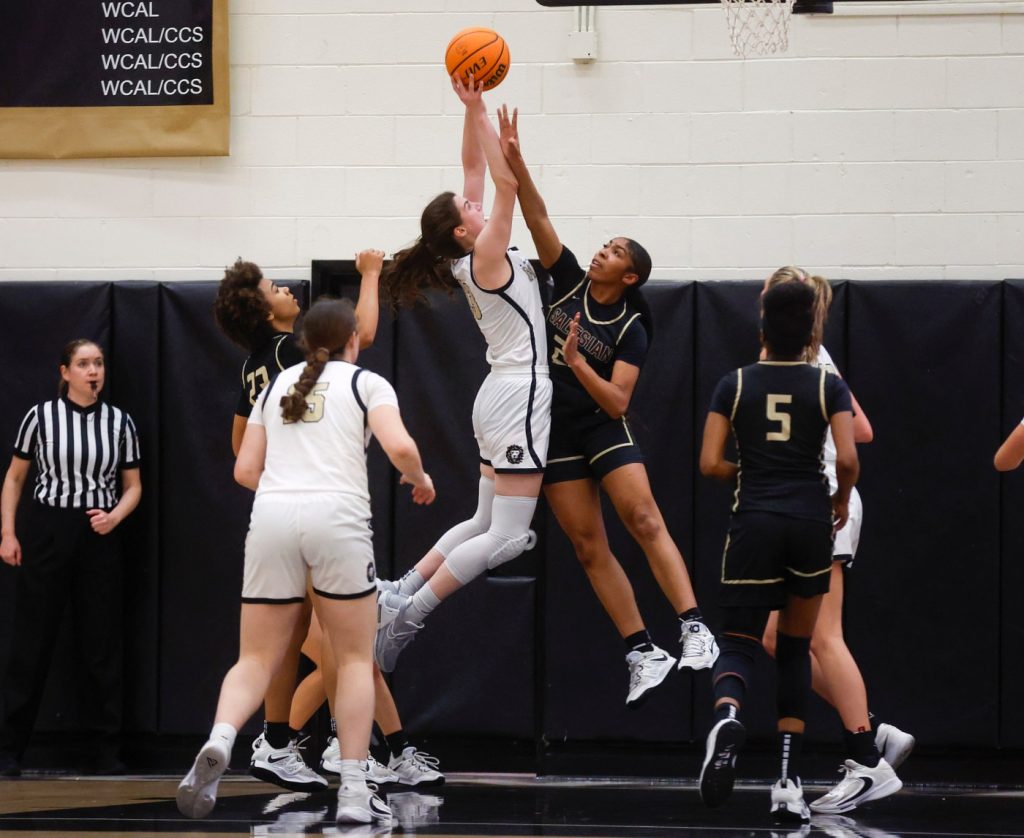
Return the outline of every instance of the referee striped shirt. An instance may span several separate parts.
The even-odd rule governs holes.
[[[139,467],[140,458],[138,436],[134,423],[127,413],[102,401],[84,408],[63,397],[38,404],[29,410],[22,422],[16,439],[14,455],[25,460],[35,460],[38,472],[33,497],[44,505],[63,508],[112,508],[118,502],[117,477],[119,470]]]

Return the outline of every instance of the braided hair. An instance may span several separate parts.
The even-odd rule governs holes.
[[[306,354],[306,364],[298,380],[289,393],[281,398],[279,403],[284,419],[291,422],[300,421],[308,409],[306,398],[318,381],[328,361],[339,358],[356,329],[355,310],[348,299],[330,299],[320,298],[310,309],[303,320],[299,344]]]

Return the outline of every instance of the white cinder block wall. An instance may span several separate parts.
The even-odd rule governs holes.
[[[794,18],[789,53],[769,59],[738,61],[729,49],[722,11],[716,6],[598,7],[598,59],[579,65],[568,58],[568,35],[577,23],[574,8],[548,9],[528,0],[231,0],[232,153],[229,158],[91,161],[0,161],[0,279],[215,278],[238,254],[258,262],[275,278],[306,278],[314,258],[347,258],[362,247],[398,248],[416,236],[421,206],[441,189],[462,190],[459,163],[461,108],[444,77],[441,55],[450,35],[467,25],[491,25],[509,40],[513,65],[509,79],[487,99],[519,106],[523,147],[563,239],[584,258],[608,236],[625,233],[645,243],[655,258],[655,278],[754,278],[784,263],[798,263],[838,278],[1000,278],[1024,275],[1024,2],[1020,2],[836,3],[836,15]],[[518,223],[515,242],[533,253],[524,225]]]

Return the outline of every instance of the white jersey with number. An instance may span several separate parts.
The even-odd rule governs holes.
[[[489,290],[480,287],[476,282],[473,269],[473,252],[452,263],[451,271],[466,295],[471,311],[488,345],[486,356],[488,362],[495,371],[511,368],[547,370],[547,354],[545,318],[537,276],[530,262],[513,247],[505,253],[511,278],[500,288]]]
[[[307,411],[299,422],[284,421],[280,400],[300,378],[304,364],[284,369],[259,396],[248,422],[265,426],[267,441],[265,465],[256,496],[290,492],[341,493],[354,497],[369,520],[369,495],[365,451],[371,435],[367,423],[368,412],[381,405],[398,405],[397,397],[390,383],[379,375],[343,361],[329,361],[307,398]]]

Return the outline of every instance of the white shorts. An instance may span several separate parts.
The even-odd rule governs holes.
[[[835,535],[833,551],[833,557],[837,559],[846,559],[847,566],[852,565],[859,543],[863,514],[863,508],[861,498],[856,488],[852,488],[848,507],[849,515],[846,525]]]
[[[510,373],[492,371],[480,387],[473,407],[473,425],[482,463],[493,467],[497,473],[520,473],[541,472],[545,469],[550,432],[550,416],[552,393],[551,381],[546,372],[533,373],[529,371]]]
[[[305,600],[307,567],[314,591],[319,595],[334,599],[356,599],[376,592],[376,576],[371,532],[364,504],[357,510],[344,494],[272,493],[258,496],[254,503],[246,541],[242,602],[273,604],[299,602]]]

